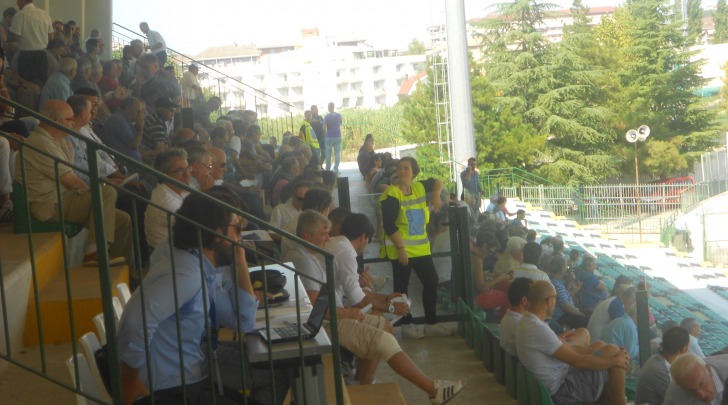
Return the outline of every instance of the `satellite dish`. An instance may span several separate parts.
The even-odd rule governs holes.
[[[641,125],[638,129],[637,131],[639,136],[638,135],[639,140],[644,142],[647,139],[650,134],[650,128],[646,125]]]
[[[626,134],[626,140],[631,143],[635,143],[639,139],[639,135],[637,131],[633,129],[630,129]]]

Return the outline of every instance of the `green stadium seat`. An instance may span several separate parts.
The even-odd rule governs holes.
[[[505,386],[508,393],[513,399],[517,398],[517,371],[516,373],[518,359],[514,356],[509,353],[504,351],[505,373]]]
[[[69,237],[73,237],[81,231],[82,227],[80,224],[66,222],[63,227],[58,222],[43,222],[35,220],[30,214],[30,223],[27,222],[28,212],[26,208],[27,198],[22,186],[18,182],[13,182],[13,205],[15,213],[14,230],[15,234],[22,233],[28,233],[31,228],[33,233],[39,233],[62,232]]]

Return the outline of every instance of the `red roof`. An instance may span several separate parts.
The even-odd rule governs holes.
[[[426,71],[421,71],[414,76],[407,79],[402,85],[397,95],[404,96],[409,95],[416,83],[428,75]]]

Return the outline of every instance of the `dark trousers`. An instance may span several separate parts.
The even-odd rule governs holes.
[[[410,258],[407,267],[401,265],[398,260],[392,260],[394,291],[399,293],[408,294],[408,289],[409,281],[412,269],[414,269],[415,273],[423,285],[422,303],[425,313],[426,323],[431,324],[437,323],[437,316],[436,311],[438,280],[436,270],[431,255]],[[412,323],[412,315],[408,314],[407,316],[403,317],[401,323],[406,324]]]
[[[30,51],[19,51],[18,56],[18,74],[25,80],[29,81],[38,85],[42,88],[47,80],[48,62],[47,56],[44,50],[34,50]]]
[[[239,342],[220,342],[217,354],[219,369],[224,390],[223,395],[219,395],[217,388],[213,388],[209,378],[197,383],[186,385],[187,405],[202,405],[213,404],[212,399],[214,395],[218,404],[243,404],[242,382],[240,362],[241,354],[239,348]],[[257,405],[273,405],[282,403],[290,387],[290,383],[285,368],[276,368],[271,375],[266,362],[263,368],[252,366],[245,361],[244,365],[247,369],[247,386],[251,391],[251,396],[247,398],[248,404]],[[174,405],[183,404],[182,387],[154,391],[154,405]],[[135,402],[134,405],[142,405],[151,404],[151,397],[145,397]],[[275,401],[273,401],[273,394],[275,390]],[[246,358],[245,353],[241,357]]]

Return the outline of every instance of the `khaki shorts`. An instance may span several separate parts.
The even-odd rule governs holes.
[[[360,358],[371,359],[377,356],[377,351],[381,337],[384,332],[384,327],[386,323],[386,319],[380,316],[366,315],[364,320],[360,322],[352,319],[343,319],[338,322],[339,343],[343,347],[352,352],[355,356]],[[330,324],[326,326],[327,333],[330,333]]]

